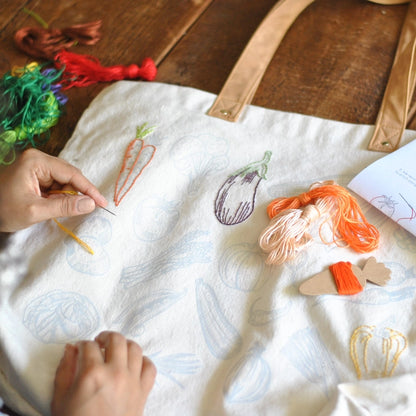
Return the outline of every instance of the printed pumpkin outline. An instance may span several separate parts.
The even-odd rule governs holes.
[[[250,217],[254,209],[257,189],[262,179],[266,179],[266,175],[269,163],[272,155],[272,151],[266,151],[262,160],[251,163],[231,174],[225,181],[219,189],[216,197],[214,206],[215,210],[215,215],[219,222],[224,225],[235,225],[243,222]]]
[[[146,167],[149,165],[153,158],[156,151],[156,146],[144,144],[144,137],[154,131],[155,127],[146,128],[147,123],[137,127],[136,136],[129,144],[125,152],[121,169],[117,178],[113,199],[116,206],[118,206],[124,198],[130,191]]]
[[[388,327],[383,327],[379,328],[375,325],[362,325],[355,329],[350,339],[350,356],[359,380],[365,377],[373,378],[376,377],[391,377],[397,366],[401,355],[408,346],[407,338],[400,332]],[[378,354],[378,361],[374,354]]]

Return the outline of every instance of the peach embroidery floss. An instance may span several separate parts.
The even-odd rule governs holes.
[[[321,217],[325,218],[319,228],[319,234],[322,241],[326,244],[334,243],[339,246],[348,246],[360,253],[369,252],[377,248],[379,240],[379,233],[376,227],[368,223],[354,197],[344,188],[332,181],[326,181],[313,183],[308,192],[290,198],[278,198],[272,201],[267,208],[267,212],[271,220],[270,224],[262,233],[259,238],[259,245],[268,255],[266,264],[280,264],[292,259],[312,242],[312,238],[308,232],[312,225]],[[332,230],[332,241],[327,242],[323,235],[323,227],[326,223]]]

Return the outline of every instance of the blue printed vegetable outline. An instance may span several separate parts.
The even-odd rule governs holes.
[[[230,175],[220,188],[215,201],[215,214],[219,222],[225,225],[236,225],[248,219],[254,210],[256,194],[259,183],[262,179],[266,179],[267,167],[272,155],[272,151],[266,151],[262,160],[250,164]]]
[[[133,217],[133,229],[138,239],[142,241],[149,242],[160,240],[170,233],[175,227],[180,217],[180,213],[179,209],[180,205],[180,201],[169,201],[159,197],[149,197],[151,198],[141,199],[136,208]]]
[[[223,390],[226,401],[230,403],[248,403],[260,400],[267,392],[270,386],[271,378],[271,370],[269,364],[263,359],[261,355],[264,351],[264,347],[257,343],[234,365],[226,379]]]
[[[335,388],[339,380],[334,364],[328,351],[322,342],[318,332],[313,328],[305,328],[294,333],[283,348],[282,352],[290,362],[309,382],[319,384],[324,391],[326,396],[329,397],[331,389]]]
[[[37,339],[44,343],[66,343],[78,339],[87,338],[98,329],[99,321],[99,316],[95,307],[87,297],[78,293],[56,290],[44,294],[32,300],[26,307],[24,312],[23,323],[33,335]]]
[[[196,280],[196,293],[197,309],[202,330],[207,346],[214,357],[225,360],[229,359],[235,355],[241,350],[243,341],[239,333],[224,315],[214,291],[209,284],[204,283],[202,279]]]
[[[138,265],[123,268],[120,280],[120,284],[125,288],[130,288],[140,283],[146,282],[160,277],[172,271],[188,267],[197,263],[211,263],[212,243],[208,241],[195,241],[204,236],[208,235],[208,232],[196,231],[187,234],[180,240],[155,257],[145,262]]]
[[[210,134],[202,134],[200,135],[190,135],[184,136],[175,142],[170,152],[170,156],[175,166],[180,172],[188,177],[189,181],[187,192],[190,197],[200,192],[201,184],[217,172],[222,171],[229,163],[227,154],[229,143],[223,138],[217,137]]]
[[[184,388],[183,384],[176,379],[175,374],[182,375],[192,375],[198,372],[202,368],[202,363],[195,354],[182,353],[172,354],[161,356],[160,352],[153,354],[149,355],[149,357],[156,366],[158,375],[162,375],[169,379],[182,388]]]
[[[148,321],[157,316],[171,307],[185,296],[187,291],[177,292],[166,289],[162,289],[157,291],[144,295],[135,302],[136,307],[132,307],[130,303],[118,316],[113,323],[116,324],[122,324],[121,332],[134,336],[138,336],[142,334],[144,330],[144,326]]]
[[[66,247],[66,259],[70,267],[77,272],[94,276],[98,276],[106,274],[109,270],[111,265],[110,261],[110,257],[104,247],[111,239],[112,235],[112,226],[110,221],[102,216],[97,215],[89,218],[75,228],[74,232],[88,244],[94,248],[95,253],[93,257],[87,252],[72,239],[68,237],[64,240]]]
[[[400,302],[414,297],[416,291],[416,287],[406,287],[396,290],[387,290],[384,288],[376,288],[366,289],[365,291],[353,296],[336,296],[326,295],[318,296],[313,306],[316,306],[325,302],[346,302],[356,304],[372,306],[376,306],[396,302]]]
[[[220,259],[218,270],[220,276],[224,284],[231,288],[247,292],[253,291],[261,288],[270,276],[267,272],[270,269],[266,269],[263,255],[257,244],[245,243],[237,243],[226,248]]]
[[[278,319],[287,314],[290,310],[292,305],[292,301],[288,300],[282,305],[275,309],[268,310],[257,307],[256,306],[262,298],[257,298],[252,304],[250,308],[249,313],[248,323],[254,326],[262,326],[270,323]]]

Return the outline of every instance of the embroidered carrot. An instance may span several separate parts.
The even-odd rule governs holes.
[[[362,269],[359,267],[348,262],[339,262],[332,265],[326,270],[315,275],[300,285],[299,292],[305,295],[319,295],[328,294],[351,295],[356,294],[362,291],[368,281],[380,286],[384,286],[390,278],[391,271],[382,263],[378,263],[374,257],[370,257],[366,262]]]
[[[225,181],[219,190],[215,202],[215,214],[219,222],[225,225],[232,225],[240,223],[246,220],[252,213],[254,209],[257,188],[261,180],[266,178],[267,166],[270,160],[272,153],[271,151],[266,151],[264,157],[261,161],[254,162],[235,172]]]
[[[136,134],[136,138],[130,142],[125,153],[122,166],[117,179],[114,195],[114,202],[117,207],[133,186],[138,178],[146,167],[150,164],[156,150],[155,146],[151,145],[145,145],[143,138],[154,130],[154,127],[146,128],[146,123],[137,128]]]

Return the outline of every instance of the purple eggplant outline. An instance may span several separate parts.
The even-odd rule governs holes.
[[[254,210],[256,194],[259,183],[262,179],[266,179],[266,175],[268,168],[267,164],[271,161],[272,151],[266,151],[262,160],[251,163],[230,175],[220,188],[217,194],[214,205],[215,211],[215,215],[219,222],[224,225],[235,225],[243,222],[248,219]],[[243,201],[235,202],[235,195],[239,196],[246,186],[251,197]]]

